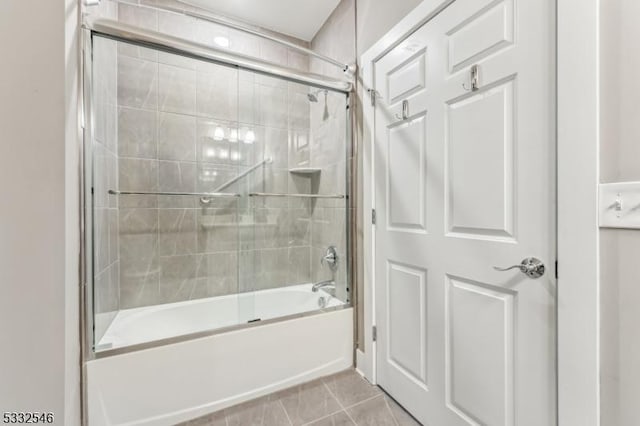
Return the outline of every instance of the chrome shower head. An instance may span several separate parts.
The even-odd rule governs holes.
[[[317,103],[318,101],[318,95],[321,93],[325,93],[325,99],[328,92],[326,89],[320,89],[313,92],[308,93],[307,96],[308,100],[313,103]]]

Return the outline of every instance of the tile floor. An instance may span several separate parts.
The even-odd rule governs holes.
[[[298,426],[304,425],[325,426],[419,426],[417,422],[379,388],[370,384],[351,368],[340,373],[304,384],[251,401],[181,424],[183,426]]]

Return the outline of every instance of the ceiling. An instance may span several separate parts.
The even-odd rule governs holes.
[[[235,19],[307,41],[311,41],[338,4],[340,0],[206,0],[186,0],[185,2],[211,11]]]

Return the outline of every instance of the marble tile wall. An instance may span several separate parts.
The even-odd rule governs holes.
[[[309,163],[310,135],[308,87],[246,72],[119,43],[117,51],[117,159],[120,190],[160,192],[210,192],[265,158],[274,160],[223,191],[245,194],[249,192],[307,193],[312,189],[310,179],[289,174],[289,168]],[[116,222],[119,227],[119,306],[123,309],[310,282],[312,273],[311,224],[312,204],[307,200],[280,198],[242,198],[232,201],[219,199],[204,205],[195,197],[141,196],[120,196]],[[120,4],[117,15],[121,21],[211,44],[215,36],[228,38],[229,49],[308,71],[308,58],[274,43],[219,26],[176,15]]]

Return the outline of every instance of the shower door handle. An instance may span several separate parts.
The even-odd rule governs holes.
[[[519,269],[523,273],[529,277],[535,279],[539,278],[544,275],[546,269],[544,263],[538,259],[534,257],[528,257],[523,260],[520,264],[504,268],[497,267],[493,267],[494,270],[503,272],[508,271],[514,269]]]

